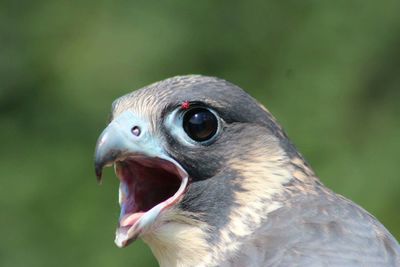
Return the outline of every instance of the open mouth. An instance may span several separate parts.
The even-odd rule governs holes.
[[[120,247],[124,247],[136,239],[139,235],[147,232],[151,227],[160,213],[180,201],[188,185],[188,176],[185,170],[176,162],[172,159],[151,158],[143,156],[131,156],[123,160],[117,160],[115,163],[115,171],[120,181],[119,200],[121,208],[121,212],[119,220],[119,225],[117,229],[115,242]]]

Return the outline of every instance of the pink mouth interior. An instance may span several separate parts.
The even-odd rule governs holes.
[[[120,225],[122,227],[132,226],[140,219],[143,214],[158,204],[163,202],[172,197],[178,190],[182,181],[173,163],[159,159],[137,158],[117,162],[117,175],[121,181],[121,190],[124,192],[121,204]]]

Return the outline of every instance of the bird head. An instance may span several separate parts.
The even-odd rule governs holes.
[[[253,98],[237,86],[218,78],[190,75],[174,77],[148,86],[118,98],[112,105],[111,121],[98,139],[95,155],[95,172],[100,180],[103,167],[114,165],[116,176],[120,179],[119,198],[121,209],[115,241],[122,248],[139,237],[149,244],[159,261],[171,262],[182,260],[197,262],[215,262],[216,255],[224,255],[239,248],[241,242],[267,220],[269,215],[284,205],[284,197],[294,180],[312,184],[311,171],[286,136],[271,114]]]

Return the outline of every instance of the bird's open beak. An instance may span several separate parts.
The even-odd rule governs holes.
[[[120,180],[119,201],[121,208],[121,213],[115,241],[119,247],[123,247],[136,239],[139,235],[147,233],[159,215],[166,209],[172,206],[181,200],[188,186],[188,174],[178,163],[165,152],[159,140],[151,133],[148,122],[136,116],[130,111],[126,111],[110,123],[98,139],[95,154],[95,171],[99,181],[101,181],[102,169],[106,166],[114,165],[116,174]]]

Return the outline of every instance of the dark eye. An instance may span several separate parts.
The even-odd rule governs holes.
[[[206,109],[202,108],[193,108],[185,113],[183,120],[183,127],[188,136],[194,140],[199,142],[208,140],[216,134],[218,127],[218,120],[214,114],[210,111]]]

